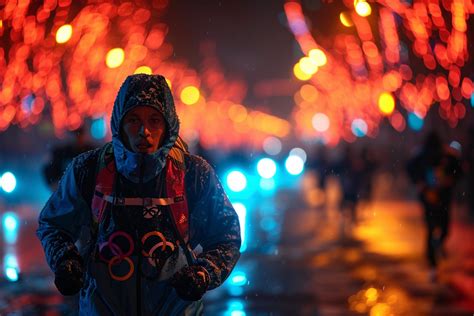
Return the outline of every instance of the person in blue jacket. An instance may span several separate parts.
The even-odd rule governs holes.
[[[212,167],[203,159],[188,152],[186,146],[178,135],[179,123],[172,95],[163,76],[136,74],[126,78],[119,91],[115,101],[111,120],[112,142],[74,158],[62,177],[59,186],[41,211],[37,233],[45,252],[46,259],[55,276],[55,285],[63,295],[74,295],[80,292],[79,307],[80,315],[201,315],[203,308],[201,299],[205,292],[221,285],[230,274],[238,259],[241,240],[238,216],[229,201]],[[80,235],[81,239],[80,247],[76,246]]]

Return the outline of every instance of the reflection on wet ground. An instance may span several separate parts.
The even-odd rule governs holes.
[[[247,248],[231,276],[221,288],[209,292],[205,299],[205,315],[372,315],[471,315],[474,311],[474,225],[465,220],[462,208],[456,208],[447,248],[447,255],[441,262],[437,281],[433,282],[424,259],[424,229],[420,208],[415,202],[379,200],[361,204],[356,225],[343,217],[336,207],[337,189],[330,189],[326,198],[319,192],[304,185],[302,190],[280,190],[276,196],[260,196],[257,204],[246,209],[246,228]],[[16,236],[7,236],[4,226],[1,247],[4,273],[8,266],[21,270],[19,282],[7,282],[5,276],[0,283],[0,315],[74,315],[77,311],[74,298],[65,300],[56,291],[52,282],[52,275],[47,269],[40,246],[34,235],[36,226],[35,213],[28,207],[16,209],[19,226],[15,228]]]

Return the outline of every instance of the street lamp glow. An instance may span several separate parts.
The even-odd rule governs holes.
[[[363,17],[366,17],[370,15],[371,13],[371,8],[369,4],[365,1],[360,1],[356,4],[355,9],[357,14]]]
[[[276,155],[280,153],[282,148],[282,144],[280,140],[278,138],[271,136],[265,139],[263,143],[263,149],[267,154],[272,155]]]
[[[198,101],[200,97],[200,92],[198,88],[194,86],[187,86],[181,91],[180,98],[183,103],[187,105],[192,105],[198,102]]]
[[[341,12],[339,16],[341,23],[346,27],[352,27],[353,25],[353,23],[349,15],[345,12]]]
[[[306,162],[307,159],[307,155],[304,149],[296,147],[291,150],[290,149],[289,156],[293,156],[292,155],[300,157],[303,161],[304,162]]]
[[[245,273],[241,271],[237,271],[233,273],[232,272],[231,280],[232,284],[238,286],[242,286],[246,284],[247,282],[247,278]]]
[[[7,193],[11,193],[16,187],[17,182],[15,177],[13,173],[9,172],[5,172],[0,179],[0,187]]]
[[[247,209],[244,204],[239,202],[232,203],[232,204],[238,216],[240,225],[241,235],[241,243],[240,252],[244,252],[245,251],[247,247],[246,228],[246,223]]]
[[[116,68],[120,66],[124,62],[125,54],[123,49],[121,48],[113,48],[107,53],[106,58],[106,65],[110,68]]]
[[[318,66],[316,62],[312,58],[308,57],[302,57],[299,62],[301,70],[305,73],[309,75],[311,75],[315,74],[318,70]]]
[[[5,275],[7,279],[11,282],[15,282],[18,281],[19,277],[18,270],[13,267],[6,267],[5,270]]]
[[[312,75],[307,73],[303,71],[299,62],[297,63],[296,63],[293,69],[293,72],[296,78],[302,81],[305,81],[310,79]]]
[[[395,106],[395,101],[391,93],[387,92],[383,92],[379,97],[378,101],[378,105],[381,112],[385,115],[389,115],[393,113]]]
[[[2,220],[5,231],[14,231],[18,226],[18,220],[15,214],[11,212],[8,212],[3,215],[3,220]]]
[[[4,271],[4,273],[8,281],[13,282],[14,282],[18,281],[19,277],[19,273],[20,273],[17,259],[15,255],[11,253],[7,253],[4,257],[3,265]]]
[[[412,130],[419,131],[423,128],[424,123],[424,119],[420,116],[413,112],[410,112],[408,115],[408,124]]]
[[[313,116],[312,121],[312,125],[315,130],[319,132],[324,132],[328,130],[330,125],[330,123],[329,119],[327,115],[323,113],[317,113]]]
[[[246,188],[247,184],[247,180],[245,176],[241,171],[235,170],[230,172],[227,176],[226,181],[227,179],[227,184],[228,188],[234,192],[240,192],[244,190]]]
[[[310,49],[308,56],[309,54],[310,59],[313,60],[318,67],[324,66],[327,62],[327,58],[324,52],[320,49],[312,49],[311,51]]]
[[[152,69],[150,67],[146,66],[141,66],[137,68],[134,72],[134,74],[146,74],[151,75],[152,73]]]
[[[291,155],[286,159],[285,163],[285,167],[288,172],[292,175],[300,175],[304,168],[304,162],[302,158],[296,155]]]
[[[276,164],[273,159],[267,158],[262,158],[257,164],[257,170],[259,174],[262,178],[269,179],[273,177],[276,173]]]
[[[65,42],[69,41],[72,36],[72,27],[70,24],[67,24],[63,25],[57,30],[56,35],[56,42],[60,44],[67,43]]]
[[[354,135],[358,137],[363,137],[367,134],[368,130],[368,126],[366,122],[362,119],[354,119],[351,125],[351,128]]]

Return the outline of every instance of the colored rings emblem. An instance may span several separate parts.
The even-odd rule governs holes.
[[[108,264],[108,270],[111,278],[117,281],[125,281],[131,277],[135,269],[133,261],[130,258],[134,250],[134,242],[130,234],[123,231],[116,231],[110,235],[107,241],[99,244],[99,258]],[[148,249],[148,251],[142,250],[141,254],[148,259],[149,264],[156,268],[158,261],[158,256],[154,253],[165,252],[169,249],[171,253],[175,251],[175,245],[171,242],[167,241],[164,235],[158,231],[152,231],[147,233],[142,237],[141,241],[143,246],[152,237],[158,237],[159,242],[156,242],[156,238],[151,240],[155,244]],[[129,266],[129,271],[123,275],[118,275],[113,271],[113,267],[121,264],[124,260]]]

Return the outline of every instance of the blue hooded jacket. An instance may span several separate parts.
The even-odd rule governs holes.
[[[144,315],[198,315],[202,310],[202,303],[181,300],[169,283],[169,277],[186,265],[185,256],[173,233],[170,221],[163,215],[163,210],[159,208],[150,209],[135,206],[109,207],[99,225],[94,225],[91,209],[92,202],[95,192],[96,172],[103,147],[80,155],[74,159],[65,172],[58,187],[41,211],[37,233],[44,249],[47,261],[53,273],[63,260],[80,255],[84,262],[85,276],[84,285],[80,293],[80,315],[136,315],[138,310]],[[168,156],[176,150],[179,128],[179,123],[170,89],[161,75],[130,75],[122,85],[115,101],[111,121],[112,141],[113,155],[117,171],[114,195],[124,197],[163,197],[166,173],[164,169]],[[189,216],[189,243],[193,250],[199,245],[203,248],[195,263],[205,268],[210,277],[209,290],[219,286],[228,277],[240,255],[240,230],[238,218],[211,166],[201,158],[180,150],[184,159],[185,177],[185,187]],[[167,133],[161,147],[152,154],[133,153],[123,143],[120,131],[122,119],[129,110],[142,105],[150,106],[163,113],[167,126]],[[137,241],[150,232],[159,231],[170,246],[168,251],[160,254],[156,262],[142,257],[139,251],[134,252],[123,262],[112,267],[100,259],[98,254],[112,234],[117,231],[125,232]],[[122,281],[112,278],[113,274],[122,276],[128,273],[131,277]],[[118,245],[127,241],[115,238]],[[76,245],[80,235],[81,239],[79,250]]]

